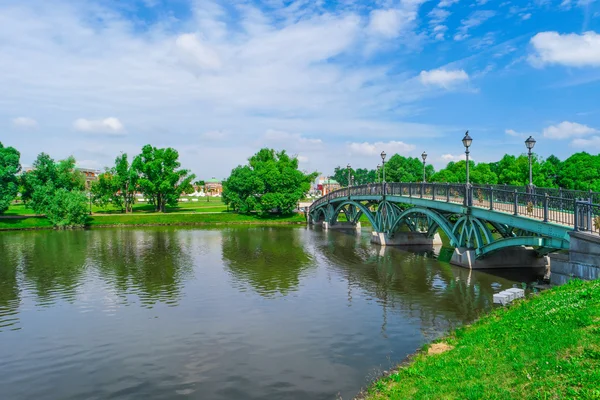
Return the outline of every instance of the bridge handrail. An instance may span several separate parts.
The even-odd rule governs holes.
[[[567,190],[548,188],[534,188],[530,191],[528,187],[503,185],[475,185],[440,183],[420,183],[391,182],[370,184],[341,188],[318,199],[309,207],[310,213],[323,204],[339,198],[350,198],[358,196],[373,196],[382,198],[386,196],[415,197],[444,202],[460,204],[469,207],[485,208],[494,211],[512,213],[513,215],[533,218],[547,222],[552,222],[574,227],[574,229],[592,232],[600,232],[600,193],[572,190]]]

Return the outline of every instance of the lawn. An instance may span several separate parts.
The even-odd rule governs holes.
[[[198,198],[197,202],[192,201],[193,198],[188,198],[189,202],[179,202],[178,207],[171,207],[167,208],[167,213],[183,212],[190,213],[222,212],[227,210],[227,207],[218,196],[214,198],[209,198],[208,203],[205,198]],[[18,216],[33,215],[36,213],[31,209],[27,207],[22,203],[10,205],[11,206],[4,215],[11,216]],[[155,213],[154,206],[148,204],[143,202],[139,202],[133,205],[134,213]],[[93,205],[91,210],[95,214],[122,214],[121,210],[117,209],[113,206],[109,206],[105,208],[101,208]]]
[[[87,227],[102,226],[131,226],[154,225],[210,225],[233,224],[261,224],[265,225],[278,224],[301,224],[306,222],[304,215],[300,214],[295,214],[288,216],[273,215],[261,218],[257,215],[245,215],[224,211],[213,213],[206,212],[186,213],[145,213],[141,212],[130,214],[95,214],[89,217]],[[45,217],[24,217],[22,218],[0,218],[0,230],[29,229],[51,229],[51,225]]]
[[[574,280],[565,285],[546,291],[527,300],[519,301],[507,308],[496,310],[470,326],[460,328],[434,345],[427,346],[408,363],[389,376],[377,381],[367,392],[364,398],[368,400],[401,399],[497,399],[600,399],[600,280],[587,282]],[[450,349],[439,354],[434,354],[433,349]]]

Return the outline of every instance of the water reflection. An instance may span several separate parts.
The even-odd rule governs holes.
[[[135,230],[123,229],[125,230],[102,230],[94,233],[94,240],[90,243],[89,254],[89,259],[101,277],[115,289],[118,296],[125,300],[129,294],[136,294],[140,299],[142,305],[151,306],[158,302],[164,302],[176,306],[184,280],[193,274],[193,263],[191,253],[191,237],[188,230],[163,229]]]
[[[243,285],[247,283],[259,294],[266,297],[271,297],[277,294],[286,295],[298,288],[301,274],[314,265],[312,257],[304,247],[306,242],[302,236],[306,231],[298,229],[260,228],[256,229],[230,229],[224,232],[222,243],[222,254],[224,263],[231,273],[235,280]]]
[[[313,399],[351,398],[366,383],[365,378],[379,366],[389,367],[444,330],[472,319],[491,306],[492,293],[513,285],[514,280],[451,266],[436,259],[430,249],[414,249],[413,253],[370,245],[366,231],[364,236],[299,228],[256,228],[200,229],[171,228],[108,229],[88,231],[0,233],[0,361],[2,397],[13,399],[78,399],[83,398],[158,399],[174,397],[227,400],[272,398]]]

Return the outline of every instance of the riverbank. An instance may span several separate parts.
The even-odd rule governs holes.
[[[460,328],[433,344],[426,346],[391,374],[377,381],[364,393],[356,398],[365,400],[442,398],[447,399],[457,399],[570,398],[600,399],[600,305],[600,281],[574,281],[541,293],[526,300],[518,301],[509,307],[495,310],[471,325]]]
[[[232,212],[205,213],[189,213],[179,212],[177,213],[160,213],[144,214],[140,213],[126,214],[115,214],[93,215],[88,218],[86,228],[116,227],[123,226],[158,226],[181,225],[224,225],[247,224],[266,225],[289,224],[306,224],[305,216],[301,214],[294,214],[290,216],[281,216],[275,215],[264,217],[260,217],[256,215],[245,215]],[[0,231],[15,230],[28,230],[53,229],[49,221],[44,217],[0,218]]]

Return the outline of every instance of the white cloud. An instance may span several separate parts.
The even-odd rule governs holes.
[[[369,30],[373,33],[388,38],[395,38],[416,19],[417,15],[416,11],[412,10],[394,9],[390,9],[386,10],[372,10],[370,17]]]
[[[438,5],[438,7],[442,8],[447,7],[449,7],[454,4],[459,2],[461,0],[441,0]]]
[[[455,162],[462,160],[466,160],[466,154],[453,155],[451,154],[443,154],[441,157],[442,160],[446,162],[454,161]]]
[[[479,26],[489,19],[495,16],[497,12],[490,10],[477,10],[472,13],[469,17],[461,21],[461,25],[458,29],[456,34],[454,36],[454,40],[459,41],[464,40],[470,36],[469,31],[473,28]]]
[[[575,148],[588,149],[600,149],[600,136],[594,136],[587,139],[581,139],[583,138],[574,139],[571,144],[571,146]]]
[[[265,133],[262,138],[266,143],[272,143],[280,145],[286,145],[291,148],[296,147],[315,146],[319,146],[323,144],[322,139],[308,138],[296,133],[291,133],[272,129],[268,129]]]
[[[526,14],[522,14],[521,17],[522,20],[527,20],[531,18],[532,14],[530,13],[524,13]]]
[[[182,61],[192,67],[198,67],[209,70],[216,70],[220,68],[222,64],[220,58],[214,49],[209,46],[195,34],[182,34],[176,39],[175,44],[178,49]]]
[[[297,157],[296,157],[300,163],[307,163],[309,160],[309,158],[305,156],[301,155],[297,155]]]
[[[530,40],[535,50],[536,54],[530,56],[530,61],[534,66],[549,64],[558,64],[575,67],[592,66],[600,66],[600,34],[596,33],[591,30],[580,35],[575,33],[562,35],[557,32],[541,32],[537,34]]]
[[[351,155],[366,156],[378,156],[383,150],[390,156],[396,153],[405,155],[415,149],[415,145],[405,143],[401,141],[391,141],[387,142],[379,142],[371,143],[367,142],[359,143],[349,143],[348,146]]]
[[[521,136],[521,134],[512,129],[506,129],[505,132],[506,134],[514,137]]]
[[[455,85],[463,82],[468,81],[469,77],[467,73],[462,69],[458,70],[447,70],[443,68],[426,71],[422,71],[419,75],[419,80],[425,85],[430,85],[439,86],[448,89]]]
[[[36,120],[32,118],[26,117],[17,117],[12,120],[13,127],[14,126],[18,128],[27,129],[37,128],[38,124]]]
[[[132,18],[113,2],[94,2],[30,0],[26,2],[0,2],[0,40],[3,57],[12,62],[0,64],[0,117],[8,121],[19,115],[31,115],[44,122],[32,135],[13,135],[11,144],[21,151],[24,163],[31,162],[40,151],[46,151],[58,159],[72,154],[78,159],[110,164],[120,151],[135,155],[145,143],[179,149],[184,167],[221,177],[256,151],[263,142],[273,143],[262,136],[269,129],[302,134],[279,140],[280,147],[309,158],[312,168],[324,171],[345,160],[346,154],[326,149],[345,147],[345,143],[362,141],[367,136],[371,142],[437,137],[448,128],[432,124],[403,122],[404,117],[424,108],[418,101],[438,93],[425,88],[405,67],[397,65],[396,58],[365,59],[367,42],[388,42],[395,55],[406,52],[405,44],[413,39],[414,21],[400,28],[399,36],[391,42],[381,33],[373,35],[360,7],[318,7],[315,2],[306,2],[295,11],[277,6],[267,9],[245,2],[242,8],[224,0],[181,2],[182,7],[193,5],[177,18],[164,18],[162,12],[157,19]],[[395,1],[401,11],[399,22],[411,21],[422,0]],[[83,131],[123,136],[122,141],[106,140],[100,136],[79,134]],[[384,26],[383,33],[397,34],[393,24]],[[118,124],[97,118],[118,115]],[[229,134],[228,140],[218,141],[222,133]],[[77,130],[61,129],[72,124]]]
[[[598,130],[582,124],[566,121],[559,123],[559,124],[547,127],[543,131],[543,136],[547,138],[554,139],[565,139],[575,137],[579,137],[594,134],[599,132]]]
[[[92,120],[81,118],[78,119],[73,122],[73,126],[75,130],[80,132],[95,133],[100,133],[110,135],[121,135],[125,134],[125,130],[123,125],[118,119],[113,117],[97,120]]]

